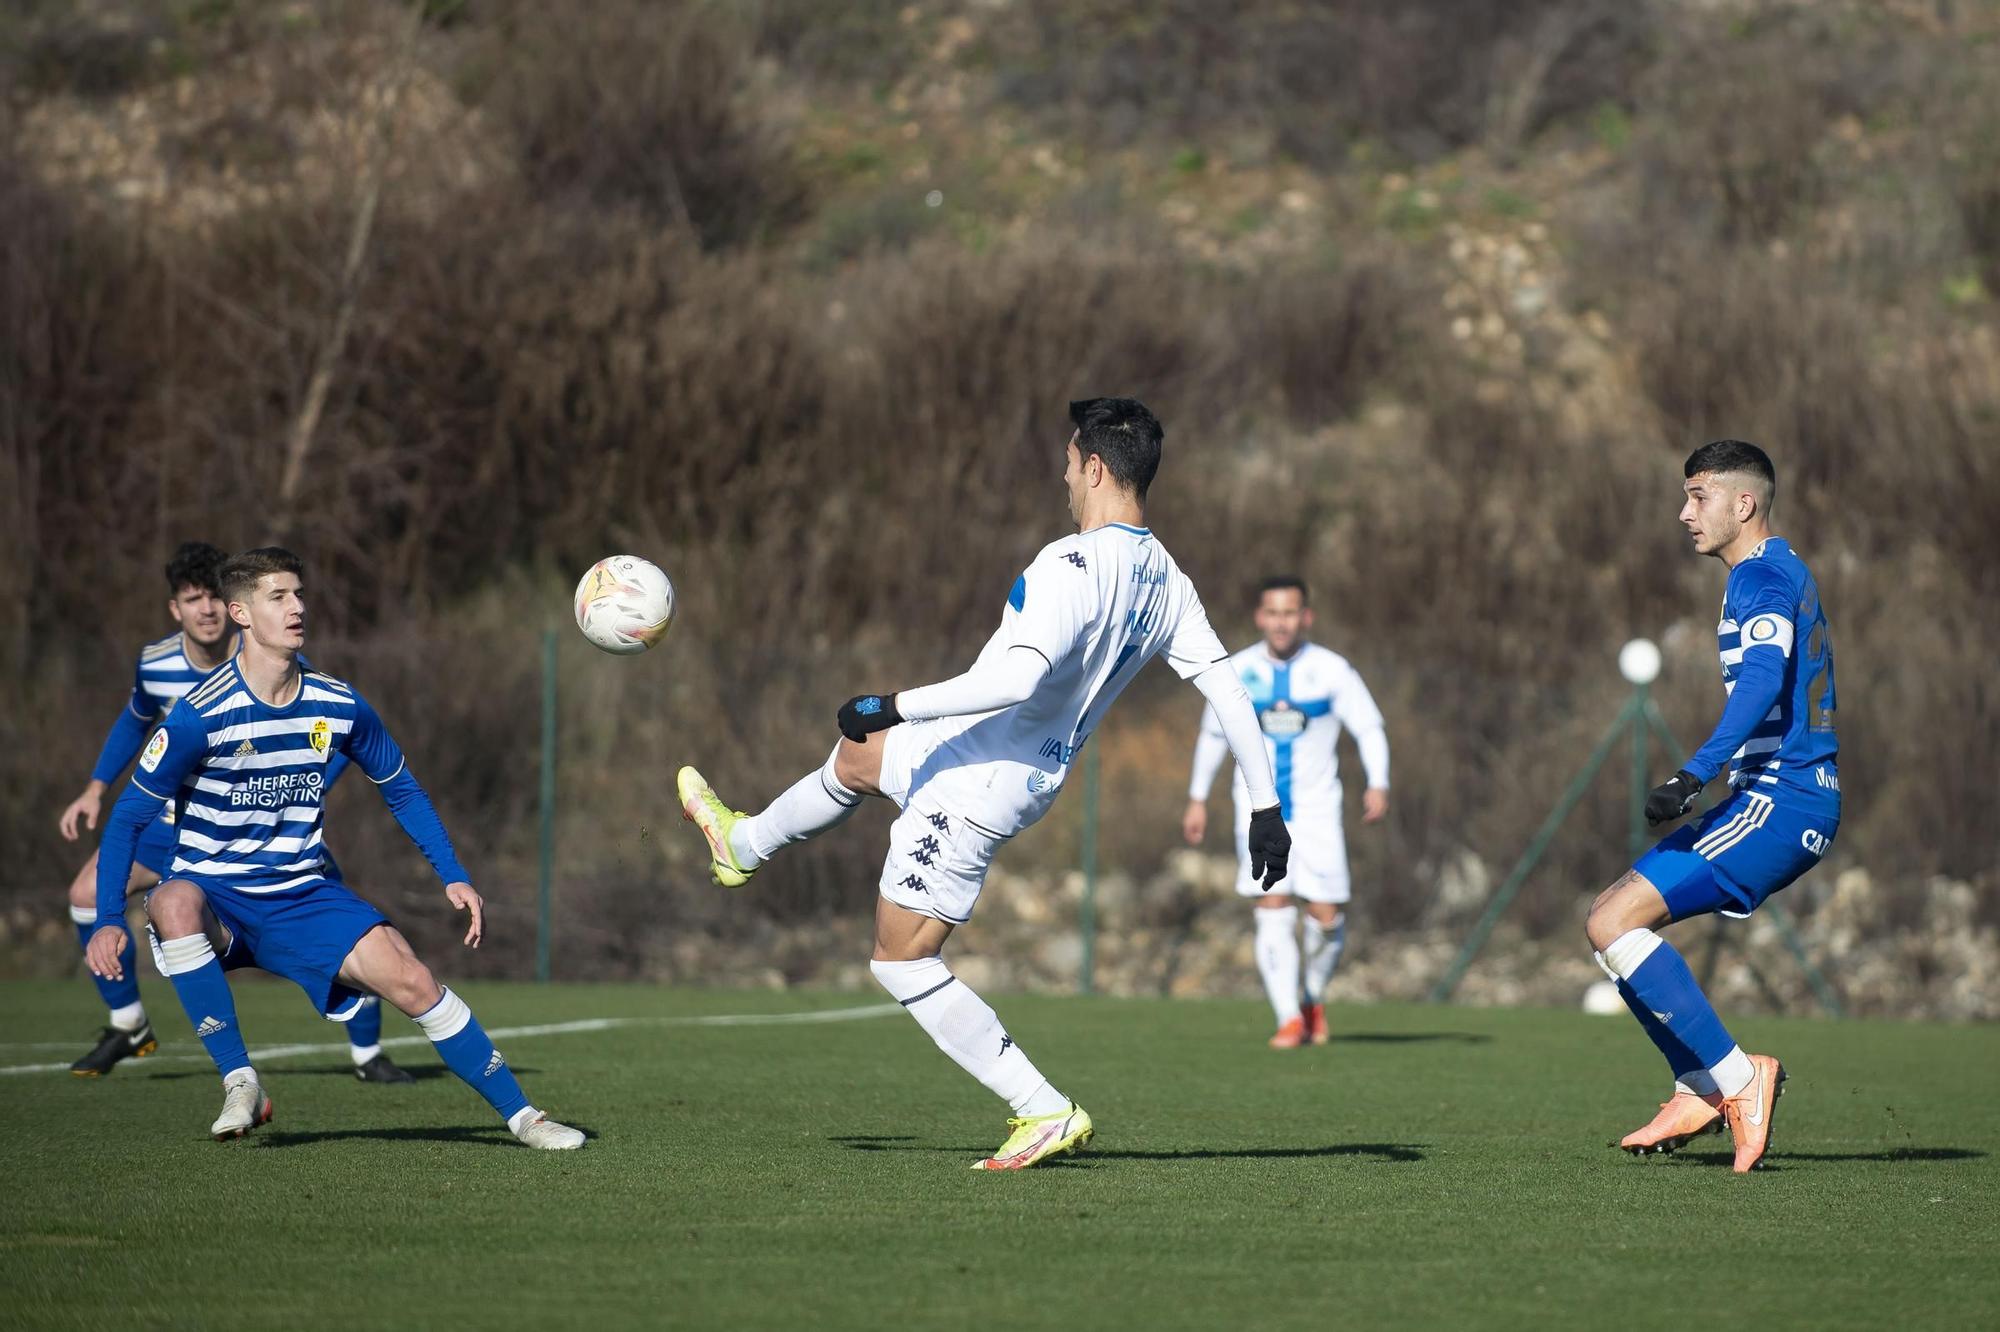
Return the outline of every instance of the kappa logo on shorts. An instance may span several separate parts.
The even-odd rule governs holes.
[[[939,831],[949,835],[950,827],[948,817],[939,811],[928,816],[929,823]]]
[[[913,874],[900,881],[899,886],[908,890],[928,895],[929,891],[927,883],[919,877]]]
[[[996,1057],[1000,1055],[1004,1055],[1009,1048],[1014,1045],[1010,1036],[1003,1032],[999,1048]]]

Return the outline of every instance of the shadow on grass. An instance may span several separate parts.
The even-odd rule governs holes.
[[[249,1140],[257,1148],[288,1148],[335,1141],[370,1140],[397,1142],[433,1142],[498,1147],[517,1148],[521,1145],[503,1125],[458,1126],[372,1127],[295,1132],[268,1129],[254,1133]],[[574,1125],[594,1140],[598,1134],[579,1125]]]
[[[277,1066],[267,1073],[260,1073],[270,1086],[298,1077],[336,1077],[357,1082],[351,1066],[291,1067]],[[419,1082],[453,1076],[447,1067],[437,1064],[398,1065]],[[150,1072],[147,1076],[160,1080],[179,1080],[193,1078],[215,1079],[217,1075],[211,1070],[166,1071]],[[533,1076],[539,1073],[539,1069],[509,1063],[518,1076]],[[370,1084],[388,1086],[399,1084]]]
[[[1832,1163],[1865,1162],[1893,1163],[1955,1161],[1983,1158],[1988,1154],[1982,1150],[1947,1147],[1918,1147],[1911,1146],[1867,1152],[1800,1152],[1773,1150],[1760,1169],[1764,1171],[1781,1171],[1790,1163]],[[1677,1154],[1679,1159],[1699,1166],[1729,1166],[1733,1164],[1733,1154],[1709,1152],[1696,1154],[1684,1152]]]
[[[1331,1042],[1335,1044],[1352,1042],[1357,1043],[1403,1044],[1412,1043],[1449,1042],[1464,1044],[1479,1044],[1490,1043],[1494,1037],[1487,1034],[1459,1032],[1355,1032],[1351,1033],[1335,1031],[1331,1035]]]
[[[1051,1164],[1082,1165],[1101,1160],[1131,1160],[1158,1161],[1228,1159],[1232,1160],[1328,1158],[1333,1157],[1372,1157],[1386,1162],[1405,1163],[1424,1160],[1423,1144],[1356,1143],[1293,1147],[1249,1147],[1152,1151],[1088,1148],[1077,1159],[1042,1162],[1037,1168]],[[829,1141],[856,1151],[904,1151],[979,1156],[990,1154],[990,1147],[917,1146],[915,1136],[844,1135],[831,1137]]]

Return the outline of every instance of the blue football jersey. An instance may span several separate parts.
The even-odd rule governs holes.
[[[1724,688],[1732,697],[1754,654],[1771,653],[1780,672],[1776,701],[1730,752],[1719,752],[1730,720],[1692,760],[1689,769],[1705,779],[1726,764],[1732,768],[1731,785],[1740,788],[1790,788],[1838,795],[1836,701],[1832,646],[1816,583],[1807,567],[1784,539],[1772,537],[1761,543],[1729,572],[1718,629],[1718,644]]]
[[[327,860],[323,845],[324,795],[348,759],[379,785],[403,771],[404,757],[368,703],[346,684],[309,668],[303,672],[297,697],[279,708],[258,700],[243,679],[239,662],[231,661],[185,695],[143,750],[133,784],[174,806],[180,832],[172,871],[253,893],[283,891],[325,876]]]

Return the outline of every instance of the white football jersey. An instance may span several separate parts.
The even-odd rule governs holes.
[[[1359,674],[1344,657],[1318,644],[1305,642],[1288,661],[1274,661],[1261,641],[1232,655],[1231,661],[1255,707],[1273,765],[1281,810],[1289,822],[1300,807],[1313,812],[1338,808],[1340,792],[1337,743],[1344,727],[1354,732],[1361,747],[1370,787],[1388,786],[1388,756],[1382,715]],[[1219,740],[1223,734],[1211,708],[1201,722],[1206,733]],[[1233,791],[1239,806],[1245,799],[1241,771],[1234,778]]]
[[[979,654],[981,665],[1016,649],[1033,649],[1049,662],[1049,670],[1028,700],[1012,708],[936,721],[946,734],[921,768],[938,801],[989,833],[1006,837],[1034,823],[1051,805],[1076,756],[1109,707],[1149,659],[1162,652],[1180,677],[1188,680],[1228,657],[1194,588],[1149,529],[1112,524],[1052,542],[1013,584],[1001,625]]]

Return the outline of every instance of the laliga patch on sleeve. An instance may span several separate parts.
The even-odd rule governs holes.
[[[139,762],[140,769],[150,773],[156,770],[168,750],[169,738],[167,729],[163,726],[155,730],[154,734],[142,753]]]

